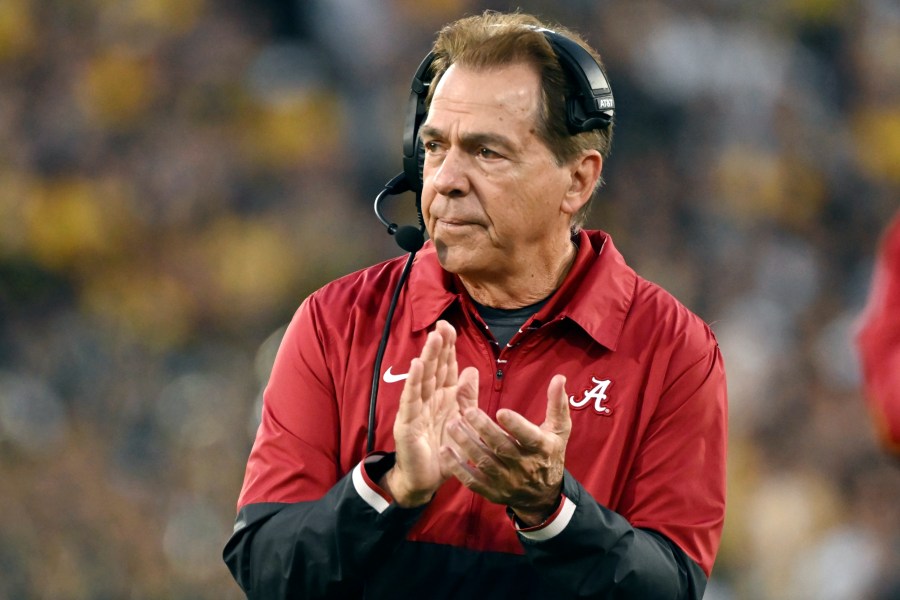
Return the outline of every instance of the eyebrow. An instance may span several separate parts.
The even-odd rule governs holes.
[[[461,145],[466,148],[491,147],[497,147],[507,152],[512,152],[516,150],[517,146],[510,138],[501,134],[481,132],[475,132],[461,135]],[[445,133],[438,128],[426,125],[421,127],[420,133],[420,137],[425,137],[441,139],[447,139]]]

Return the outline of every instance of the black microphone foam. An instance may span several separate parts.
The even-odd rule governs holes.
[[[395,239],[398,245],[404,250],[408,252],[415,252],[422,248],[425,241],[423,233],[418,228],[406,225],[398,228],[394,234]]]

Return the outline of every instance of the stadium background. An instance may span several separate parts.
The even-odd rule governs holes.
[[[258,3],[230,0],[2,0],[0,12],[0,599],[231,599],[241,597],[220,559],[258,414],[259,396],[283,327],[305,295],[332,278],[399,253],[370,212],[372,197],[400,167],[400,130],[410,77],[440,25],[466,13],[517,5],[469,0],[316,0]],[[685,0],[523,1],[517,6],[579,29],[604,55],[618,104],[616,141],[590,225],[608,230],[636,270],[667,288],[714,326],[726,358],[731,399],[729,509],[721,551],[707,597],[712,600],[900,598],[900,465],[879,451],[861,393],[851,334],[867,290],[878,234],[897,207],[900,188],[900,7],[895,0]]]

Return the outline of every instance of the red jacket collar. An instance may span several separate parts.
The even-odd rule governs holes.
[[[580,231],[577,236],[578,251],[572,268],[555,296],[535,315],[535,319],[545,323],[556,319],[567,318],[576,323],[597,342],[611,350],[615,349],[634,296],[637,276],[614,246],[611,237],[603,231]],[[413,330],[421,330],[432,326],[455,300],[461,302],[464,289],[455,276],[443,270],[438,261],[433,244],[429,241],[417,254],[408,285],[408,307],[411,312]]]

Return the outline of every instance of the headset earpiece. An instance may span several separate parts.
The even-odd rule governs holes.
[[[540,29],[551,45],[564,71],[571,82],[575,84],[577,92],[566,99],[568,129],[574,134],[600,129],[607,129],[612,122],[615,106],[612,92],[605,73],[590,53],[573,40],[547,29]]]
[[[403,149],[403,166],[410,188],[418,194],[422,188],[422,171],[424,160],[424,150],[418,135],[419,129],[427,114],[426,101],[432,78],[430,71],[431,65],[435,57],[433,53],[429,53],[420,64],[412,80],[406,120],[404,126]]]

